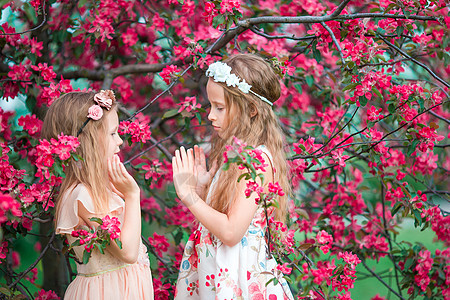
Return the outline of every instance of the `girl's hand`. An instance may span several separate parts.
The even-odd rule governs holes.
[[[208,172],[206,165],[206,160],[203,148],[196,146],[195,144],[194,149],[194,170],[197,177],[197,183],[196,188],[197,194],[202,195],[204,192],[207,185],[211,180],[215,173],[217,168],[215,164]]]
[[[124,199],[129,199],[137,197],[139,200],[140,189],[133,177],[128,173],[124,165],[120,161],[118,155],[114,155],[112,159],[108,161],[108,170],[110,181],[112,185],[113,191],[116,192],[119,196],[123,196]]]
[[[182,202],[188,207],[194,203],[198,197],[194,197],[195,193],[196,195],[197,178],[194,166],[194,157],[192,148],[186,151],[184,147],[179,148],[181,149],[175,151],[175,155],[172,159],[173,174],[173,178],[174,184],[177,194]]]

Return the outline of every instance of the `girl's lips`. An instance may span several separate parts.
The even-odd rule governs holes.
[[[220,127],[213,126],[214,130],[216,130],[216,131],[220,129]]]

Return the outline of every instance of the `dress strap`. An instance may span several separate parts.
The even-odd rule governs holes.
[[[276,169],[274,167],[273,158],[270,151],[269,150],[265,145],[261,145],[256,148],[260,150],[268,156],[273,172],[273,174],[275,178]]]

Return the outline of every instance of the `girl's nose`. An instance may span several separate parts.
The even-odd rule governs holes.
[[[117,138],[119,139],[117,144],[119,145],[117,146],[121,146],[123,144],[123,140],[119,137]]]
[[[213,113],[212,114],[212,110],[211,110],[208,115],[208,120],[212,121],[215,120],[215,117]]]

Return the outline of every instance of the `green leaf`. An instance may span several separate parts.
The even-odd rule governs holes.
[[[388,105],[388,110],[390,114],[391,112],[391,114],[395,112],[395,108],[396,108],[394,104],[392,103]]]
[[[408,148],[407,155],[408,157],[412,155],[412,153],[416,150],[416,146],[421,142],[418,140],[414,140],[410,146]]]
[[[27,97],[26,101],[26,105],[27,109],[31,112],[33,111],[36,105],[36,98],[34,97]]]
[[[164,114],[162,118],[162,119],[166,119],[174,116],[178,114],[178,109],[173,109],[169,110],[166,112]]]
[[[79,8],[84,7],[87,1],[88,0],[79,0],[78,2],[78,6]]]
[[[422,226],[422,219],[420,211],[419,211],[415,209],[413,209],[413,211],[415,218],[415,225],[417,228],[417,224],[419,226]]]
[[[102,246],[98,244],[96,244],[96,248],[98,249],[101,254],[105,254],[104,250]]]
[[[6,296],[11,296],[12,294],[11,295],[11,290],[7,289],[9,288],[4,287],[0,287],[0,293]]]
[[[303,94],[301,93],[303,92],[301,84],[295,84],[294,87],[296,88],[299,93],[299,94]]]
[[[118,247],[119,246],[120,249],[122,249],[122,241],[117,238],[118,239],[114,239],[114,243],[115,241]]]
[[[84,250],[83,257],[83,264],[87,264],[88,263],[91,256],[91,252],[87,252],[89,251]]]
[[[94,222],[96,222],[101,225],[103,224],[103,222],[101,218],[95,217],[91,217],[93,218],[88,219]]]
[[[392,4],[388,5],[384,11],[384,14],[389,13],[389,11],[395,7],[396,7],[398,6],[394,3],[390,3]]]
[[[305,79],[307,84],[308,84],[309,87],[312,87],[314,83],[314,77],[311,75],[307,75]]]
[[[367,106],[366,105],[368,101],[368,99],[364,96],[359,96],[359,100],[361,107]]]
[[[199,123],[200,125],[202,121],[201,116],[199,112],[196,112],[195,115]]]
[[[359,85],[359,83],[350,83],[350,84],[346,86],[341,90],[344,91],[349,90],[353,90],[355,87]]]
[[[237,181],[239,182],[243,179],[241,178],[246,178],[244,179],[248,180],[250,179],[250,175],[249,173],[245,173],[243,174],[242,174],[239,176]]]
[[[321,55],[320,51],[316,49],[318,48],[314,47],[313,48],[313,55],[317,62],[320,62],[322,58]]]
[[[214,28],[218,28],[217,27],[225,22],[225,16],[222,14],[221,14],[217,15],[217,16],[213,18],[213,20],[212,24]]]
[[[383,99],[383,95],[381,93],[377,88],[373,87],[372,88],[372,92],[374,92],[378,97],[379,95],[380,99]]]
[[[396,203],[392,211],[391,212],[392,216],[393,216],[398,212],[401,207],[403,207],[403,204],[399,202],[397,203]]]

